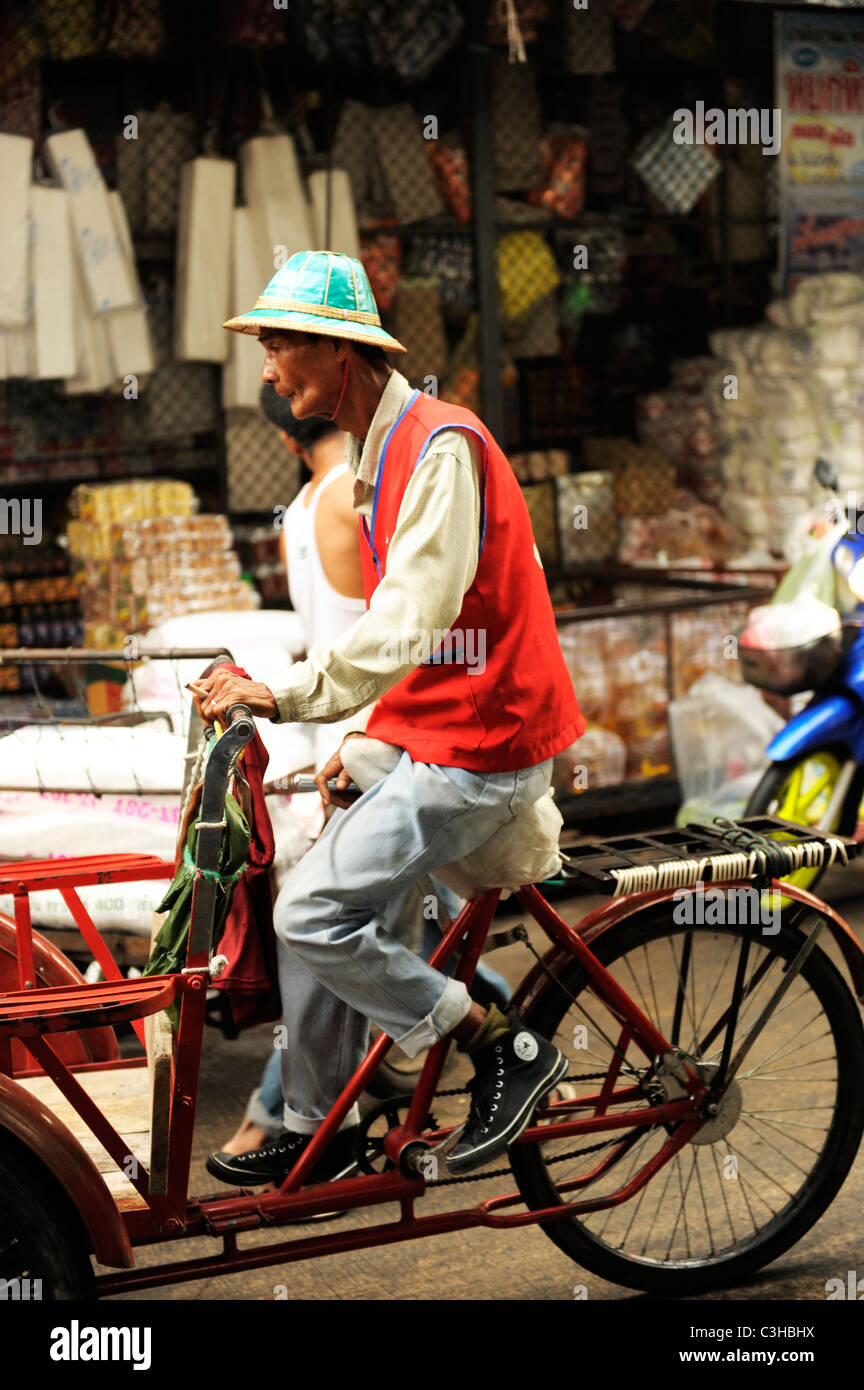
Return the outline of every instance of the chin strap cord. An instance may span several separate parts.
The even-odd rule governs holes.
[[[350,358],[349,353],[346,352],[342,383],[340,394],[335,408],[333,412],[330,416],[324,417],[334,421],[338,414],[342,404],[347,386],[349,363]]]

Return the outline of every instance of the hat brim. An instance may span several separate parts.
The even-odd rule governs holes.
[[[306,314],[292,310],[261,309],[251,311],[225,321],[222,326],[229,330],[258,336],[261,327],[320,334],[379,346],[386,351],[397,352],[407,352],[407,348],[382,328],[371,324],[359,324],[327,318],[312,313]]]

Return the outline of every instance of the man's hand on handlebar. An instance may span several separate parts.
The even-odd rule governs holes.
[[[315,776],[315,781],[320,793],[325,807],[331,805],[344,808],[350,806],[356,798],[356,794],[348,799],[340,797],[337,790],[332,790],[327,784],[329,780],[336,779],[336,788],[347,788],[351,783],[351,778],[348,772],[344,769],[341,758],[341,744],[340,750],[335,753]],[[352,733],[347,736],[343,743],[348,739],[356,737],[364,737],[362,733]]]
[[[198,690],[206,691],[206,696],[192,692],[196,707],[202,719],[208,724],[218,720],[223,726],[227,724],[227,710],[235,704],[245,704],[254,715],[271,718],[278,714],[278,707],[274,696],[267,686],[224,670],[218,670],[209,676],[199,679],[194,683]]]

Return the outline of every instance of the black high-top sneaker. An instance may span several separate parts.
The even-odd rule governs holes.
[[[523,1133],[537,1104],[567,1070],[567,1059],[552,1043],[524,1026],[518,1013],[511,1009],[506,1014],[511,1029],[496,1040],[470,1055],[475,1068],[475,1076],[469,1086],[472,1098],[468,1116],[458,1141],[447,1155],[447,1168],[455,1175],[469,1172],[496,1159]]]
[[[222,1152],[209,1155],[206,1162],[207,1171],[218,1180],[234,1185],[249,1186],[283,1182],[313,1137],[285,1129],[277,1139],[259,1148],[238,1155]],[[353,1126],[337,1132],[321,1157],[306,1178],[306,1185],[328,1182],[352,1175],[356,1169],[354,1154],[357,1126]]]

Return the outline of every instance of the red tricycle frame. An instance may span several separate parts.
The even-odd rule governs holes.
[[[96,1278],[99,1294],[126,1292],[482,1226],[501,1229],[551,1222],[618,1205],[635,1196],[705,1123],[706,1083],[695,1068],[679,1062],[682,1095],[650,1106],[651,1123],[670,1127],[660,1149],[615,1191],[534,1210],[508,1211],[525,1203],[520,1193],[511,1191],[444,1212],[417,1216],[414,1205],[426,1190],[423,1157],[453,1131],[423,1129],[451,1044],[445,1037],[429,1050],[404,1122],[390,1129],[384,1147],[394,1169],[304,1188],[304,1180],[393,1044],[385,1035],[376,1041],[282,1187],[268,1192],[189,1196],[188,1189],[210,960],[214,881],[196,873],[186,964],[180,973],[125,981],[76,892],[83,885],[172,876],[173,864],[148,856],[121,855],[0,865],[0,890],[14,893],[19,988],[0,995],[0,1126],[27,1145],[77,1207],[98,1262],[117,1270]],[[682,888],[646,892],[607,901],[572,929],[533,885],[518,892],[517,901],[548,936],[551,949],[517,989],[512,1003],[520,1010],[528,1010],[569,963],[576,960],[591,980],[591,990],[620,1025],[615,1055],[599,1091],[547,1102],[517,1142],[521,1145],[622,1131],[622,1140],[579,1175],[559,1184],[558,1192],[576,1194],[612,1170],[624,1152],[626,1133],[646,1126],[645,1091],[639,1085],[619,1085],[620,1064],[630,1042],[645,1055],[646,1067],[677,1054],[674,1046],[601,964],[590,947],[612,927],[682,893]],[[15,1080],[45,1071],[121,1169],[128,1156],[128,1145],[76,1079],[76,1072],[145,1066],[146,1059],[121,1060],[115,1051],[96,1060],[63,1060],[62,1035],[90,1036],[127,1021],[143,1041],[142,1020],[177,1001],[181,1007],[173,1062],[166,1189],[155,1193],[143,1163],[128,1175],[140,1200],[117,1205],[83,1147],[46,1107]],[[59,889],[106,979],[97,985],[69,982],[39,987],[39,966],[49,950],[32,931],[27,895],[46,886]],[[224,820],[224,795],[239,752],[255,731],[251,715],[236,706],[231,725],[211,749],[199,823],[197,869],[215,868]],[[454,976],[470,987],[501,893],[490,890],[467,903],[429,959],[439,968],[460,952]],[[398,1203],[399,1219],[343,1232],[307,1235],[249,1249],[238,1248],[238,1233],[384,1203]],[[858,996],[864,995],[864,953],[843,920],[816,897],[784,882],[783,894],[822,916],[844,955]],[[135,1270],[133,1247],[197,1235],[222,1238],[221,1252]],[[24,1047],[36,1064],[13,1067],[12,1041]],[[742,879],[726,887],[747,887]]]

